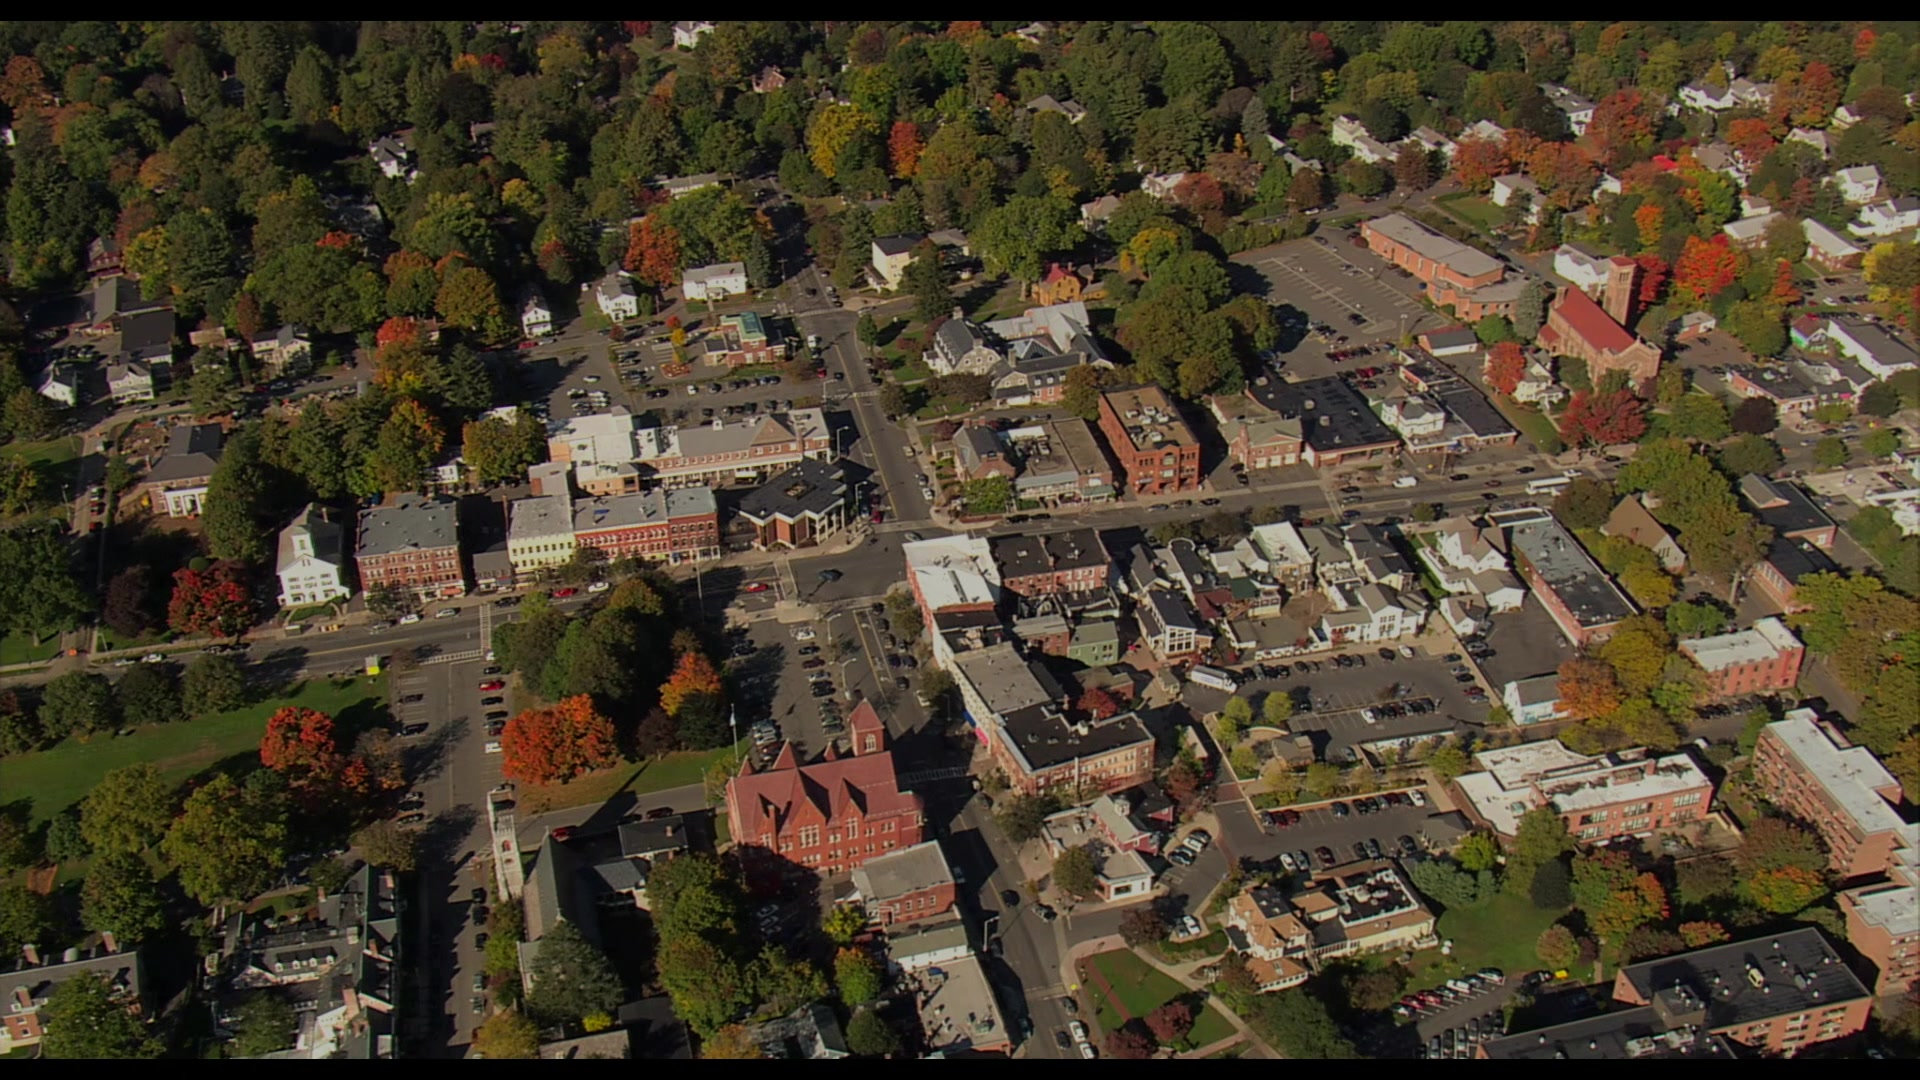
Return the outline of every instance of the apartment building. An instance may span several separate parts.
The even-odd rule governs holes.
[[[1247,469],[1283,467],[1299,463],[1305,447],[1302,423],[1299,417],[1283,417],[1252,396],[1222,396],[1211,397],[1208,402],[1232,460]]]
[[[1616,625],[1636,612],[1629,600],[1570,533],[1545,511],[1517,511],[1490,517],[1497,526],[1510,527],[1509,546],[1517,569],[1546,609],[1556,625],[1574,646],[1581,647],[1610,636]]]
[[[1797,587],[1802,580],[1815,574],[1840,572],[1839,566],[1820,548],[1805,539],[1780,536],[1774,536],[1763,559],[1754,566],[1750,580],[1788,614],[1807,609],[1797,598]]]
[[[544,571],[556,569],[572,560],[577,546],[573,523],[572,499],[565,495],[546,495],[517,500],[510,505],[507,551],[516,581],[531,581]]]
[[[42,1011],[52,993],[63,983],[83,975],[107,979],[112,997],[133,1009],[144,1020],[150,1019],[157,1004],[152,998],[138,949],[121,952],[112,934],[102,934],[96,946],[69,951],[62,960],[44,961],[36,945],[23,946],[17,969],[5,973],[9,993],[6,1012],[0,1014],[0,1055],[37,1047],[44,1037],[47,1025]]]
[[[1905,821],[1896,809],[1903,796],[1901,786],[1867,748],[1853,746],[1832,723],[1820,721],[1811,709],[1800,709],[1763,728],[1755,747],[1753,773],[1762,791],[1776,806],[1816,828],[1828,847],[1834,872],[1844,879],[1883,874],[1920,849],[1920,826]]]
[[[1182,417],[1170,397],[1160,388],[1151,386],[1103,392],[1099,401],[1099,424],[1127,489],[1137,495],[1198,490],[1201,484],[1201,447],[1195,434]]]
[[[701,426],[648,428],[635,431],[637,450],[635,462],[642,476],[665,486],[725,486],[733,484],[758,484],[775,473],[807,459],[828,460],[834,457],[832,435],[823,409],[807,408],[728,421],[721,417]]]
[[[572,528],[577,547],[594,551],[608,562],[629,558],[673,564],[718,559],[722,554],[717,503],[713,491],[704,487],[686,487],[621,496],[575,499],[572,508]]]
[[[1474,759],[1482,771],[1463,775],[1454,782],[1472,815],[1502,836],[1516,836],[1519,819],[1530,810],[1547,806],[1563,818],[1571,835],[1583,843],[1596,844],[1627,836],[1644,836],[1699,820],[1709,807],[1714,791],[1712,781],[1684,751],[1659,757],[1644,748],[1633,748],[1592,756],[1576,753],[1556,739],[1479,752]]]
[[[906,564],[907,580],[919,608],[926,620],[928,633],[935,635],[936,658],[940,643],[934,620],[938,614],[966,612],[994,615],[1003,592],[1000,573],[989,543],[984,537],[960,535],[906,543],[902,547]]]
[[[1138,715],[1129,711],[1103,720],[1075,719],[1056,703],[1046,702],[992,715],[990,722],[994,732],[989,748],[1013,790],[1028,796],[1054,790],[1070,791],[1086,787],[1109,792],[1130,788],[1152,778],[1154,738]]]
[[[727,786],[725,799],[735,839],[750,877],[763,881],[787,875],[797,869],[828,875],[847,873],[876,857],[922,843],[926,835],[925,800],[900,785],[885,726],[870,702],[863,701],[848,718],[853,751],[846,757],[831,752],[820,761],[802,765],[790,742],[784,745],[777,759],[764,771],[756,771],[749,761]]]
[[[423,600],[464,596],[468,588],[459,545],[457,505],[452,498],[402,495],[383,505],[364,511],[359,518],[356,557],[363,592],[390,587],[408,591]]]
[[[1008,449],[1018,458],[1018,472],[1013,481],[1018,498],[1049,505],[1110,501],[1118,495],[1114,468],[1087,421],[1070,417],[1007,430],[1001,434]]]
[[[1049,534],[999,537],[989,540],[992,556],[999,569],[1002,587],[1008,592],[1023,598],[1060,595],[1078,595],[1102,592],[1107,588],[1112,562],[1096,531],[1090,527]]]
[[[1301,435],[1300,459],[1317,468],[1335,466],[1352,461],[1392,456],[1401,445],[1400,437],[1377,416],[1366,397],[1344,379],[1336,376],[1292,382],[1270,379],[1249,387],[1248,395],[1280,420],[1298,424]]]
[[[1615,973],[1613,1008],[1599,1015],[1482,1042],[1474,1052],[1479,1059],[1520,1059],[1552,1064],[1573,1060],[1689,1059],[1729,1061],[1752,1056],[1792,1056],[1808,1046],[1851,1036],[1865,1028],[1873,1003],[1869,992],[1846,966],[1819,929],[1808,926],[1772,936],[1719,945],[1626,966]]]
[[[1273,886],[1251,886],[1230,899],[1225,920],[1229,946],[1246,956],[1249,970],[1264,993],[1298,986],[1325,961],[1376,951],[1401,951],[1434,946],[1435,917],[1391,860],[1369,860],[1342,866],[1315,876],[1291,894]]]
[[[1841,892],[1836,899],[1846,922],[1848,940],[1859,953],[1876,967],[1875,995],[1888,997],[1906,993],[1920,983],[1920,852],[1903,848],[1890,880]]]
[[[1676,647],[1698,665],[1708,676],[1711,695],[1717,699],[1788,690],[1797,684],[1805,647],[1777,617],[1759,619],[1750,629],[1679,642]]]

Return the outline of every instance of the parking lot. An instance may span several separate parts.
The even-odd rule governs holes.
[[[1350,339],[1345,348],[1441,325],[1441,319],[1415,300],[1421,287],[1417,280],[1397,274],[1389,265],[1364,248],[1353,245],[1344,231],[1329,231],[1310,238],[1236,255],[1233,260],[1256,270],[1268,283],[1268,301],[1292,306]],[[1331,346],[1310,337],[1285,356],[1287,371],[1298,377],[1316,377],[1333,373],[1323,354]]]
[[[1322,761],[1347,761],[1348,748],[1358,743],[1451,730],[1462,730],[1465,723],[1483,721],[1489,705],[1472,701],[1450,671],[1454,664],[1435,656],[1421,655],[1408,659],[1383,660],[1373,648],[1357,647],[1345,653],[1356,658],[1354,666],[1341,668],[1331,659],[1336,653],[1318,654],[1310,661],[1319,665],[1319,671],[1302,671],[1298,661],[1289,665],[1294,673],[1286,679],[1256,678],[1242,686],[1240,693],[1259,702],[1269,692],[1294,693],[1297,708],[1287,727],[1294,733],[1314,733],[1315,748]],[[1370,724],[1361,711],[1387,701],[1432,701],[1432,710],[1422,713],[1408,711],[1399,717],[1379,716]],[[1212,712],[1224,706],[1227,694],[1199,687],[1188,687],[1184,698],[1196,712]],[[1311,696],[1314,707],[1310,712],[1298,707],[1302,686]],[[1405,697],[1393,697],[1391,688],[1397,684],[1406,688]]]
[[[830,740],[840,739],[842,750],[847,748],[844,721],[861,700],[871,699],[892,734],[919,727],[926,715],[913,696],[924,668],[904,651],[885,646],[891,631],[885,617],[863,606],[848,606],[818,621],[786,625],[770,620],[755,622],[746,634],[753,653],[734,657],[732,664],[751,688],[752,709],[743,708],[739,719],[743,729],[770,719],[783,739],[791,742],[803,761],[824,752]],[[769,759],[779,744],[774,740],[761,756]],[[909,688],[902,690],[895,682],[907,678]],[[816,693],[816,687],[831,687],[831,693]],[[888,657],[897,657],[900,667],[892,667]]]
[[[1452,999],[1415,1013],[1412,1021],[1382,1026],[1361,1034],[1356,1041],[1368,1056],[1402,1058],[1471,1056],[1473,1044],[1504,1033],[1504,1007],[1519,989],[1519,973],[1503,973],[1504,983],[1479,985],[1463,995],[1446,995]],[[1415,987],[1409,993],[1430,990],[1440,994],[1442,988]],[[1437,1054],[1434,1041],[1439,1040]]]

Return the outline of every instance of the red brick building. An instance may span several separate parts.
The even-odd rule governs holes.
[[[1878,972],[1874,987],[1876,995],[1884,997],[1902,994],[1920,984],[1920,873],[1910,864],[1897,868],[1894,880],[1841,892],[1836,899],[1846,921],[1848,940],[1862,956],[1874,964]]]
[[[1088,593],[1104,589],[1108,583],[1111,561],[1095,529],[1081,528],[1052,534],[1000,537],[989,540],[1003,589],[1016,595],[1029,598],[1047,595]]]
[[[1197,438],[1167,394],[1157,387],[1149,386],[1103,392],[1099,401],[1100,428],[1107,441],[1126,488],[1136,494],[1157,494],[1197,490],[1201,484],[1201,448]]]
[[[673,563],[719,558],[722,554],[717,504],[712,491],[702,486],[627,495],[581,499],[574,501],[574,526],[576,546],[599,551],[609,563],[627,558]]]
[[[952,872],[938,841],[929,841],[874,857],[852,871],[853,886],[875,922],[888,927],[947,917],[956,904],[957,892]]]
[[[1656,757],[1643,747],[1590,756],[1571,751],[1556,739],[1482,751],[1474,756],[1481,771],[1463,775],[1454,782],[1465,810],[1504,837],[1516,836],[1519,820],[1528,810],[1547,807],[1563,818],[1570,834],[1582,843],[1595,844],[1631,836],[1648,836],[1698,820],[1708,809],[1714,792],[1712,781],[1685,752]]]
[[[1777,617],[1759,619],[1749,630],[1678,642],[1677,648],[1695,662],[1708,676],[1711,694],[1718,699],[1768,693],[1795,687],[1804,655],[1804,646]]]
[[[409,592],[423,599],[464,596],[467,586],[459,544],[456,502],[448,498],[401,495],[388,504],[364,511],[359,518],[355,555],[363,592],[390,587]]]
[[[1455,302],[1460,296],[1502,281],[1505,275],[1503,266],[1491,256],[1453,240],[1404,215],[1391,214],[1361,224],[1361,234],[1370,250],[1412,274],[1428,286],[1429,295],[1436,303]],[[1439,300],[1441,294],[1452,296],[1453,300]]]
[[[1537,339],[1540,345],[1555,354],[1577,358],[1587,362],[1590,380],[1596,385],[1607,372],[1620,371],[1626,374],[1630,386],[1637,388],[1647,385],[1657,374],[1661,358],[1658,348],[1638,338],[1579,288],[1567,287],[1561,290],[1549,308],[1547,320]],[[1609,275],[1609,309],[1617,306],[1613,293],[1615,282]]]
[[[1832,724],[1819,721],[1811,709],[1800,709],[1763,728],[1755,747],[1753,769],[1755,779],[1772,803],[1818,830],[1829,850],[1832,870],[1843,879],[1885,874],[1896,865],[1913,860],[1915,848],[1920,848],[1920,827],[1905,821],[1895,808],[1903,799],[1902,786],[1865,747],[1854,747]]]
[[[52,993],[64,982],[84,974],[106,979],[113,997],[143,1019],[152,1016],[152,1005],[138,949],[121,952],[111,934],[103,934],[97,947],[82,951],[81,958],[44,963],[37,947],[28,944],[14,961],[22,961],[9,974],[7,1010],[0,1014],[0,1054],[27,1049],[40,1043],[46,1032],[41,1010]]]
[[[789,742],[766,772],[755,772],[749,760],[727,786],[726,799],[733,836],[751,875],[764,878],[794,865],[821,874],[845,874],[876,856],[922,843],[926,832],[924,799],[900,787],[884,724],[869,702],[863,702],[848,718],[853,748],[851,756],[839,756],[831,746],[822,760],[802,766]]]

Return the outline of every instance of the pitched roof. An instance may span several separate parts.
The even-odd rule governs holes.
[[[170,434],[167,451],[146,477],[146,483],[152,484],[211,477],[220,457],[225,433],[220,424],[210,424],[176,426]]]
[[[852,813],[867,818],[917,812],[925,805],[921,797],[900,787],[891,750],[885,750],[799,765],[786,753],[766,772],[738,776],[729,782],[729,804],[740,816],[733,822],[734,836],[741,842],[755,842],[769,834],[780,836],[807,807],[829,824],[841,822]]]
[[[1605,352],[1621,353],[1635,344],[1635,337],[1616,322],[1594,301],[1578,288],[1562,289],[1555,304],[1570,329],[1590,345]]]

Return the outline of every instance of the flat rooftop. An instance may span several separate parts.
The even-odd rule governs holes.
[[[913,577],[928,609],[936,611],[947,607],[996,603],[1000,592],[1001,576],[986,538],[959,535],[906,543],[902,548],[909,574]]]
[[[1532,520],[1519,522],[1512,529],[1512,547],[1553,591],[1582,627],[1592,628],[1616,623],[1634,614],[1633,606],[1572,535],[1548,514]]]
[[[1763,730],[1781,743],[1838,807],[1867,835],[1885,832],[1905,833],[1908,846],[1920,848],[1920,827],[1906,822],[1878,791],[1895,788],[1899,783],[1865,746],[1839,747],[1829,736],[1810,709],[1798,709]]]
[[[1679,642],[1676,647],[1689,655],[1706,671],[1715,672],[1742,665],[1765,661],[1785,652],[1802,647],[1801,643],[1778,618],[1768,617],[1757,621],[1751,628],[1730,633]]]
[[[1695,1033],[1685,1028],[1670,1029],[1653,1005],[1610,1012],[1557,1025],[1485,1041],[1481,1045],[1481,1054],[1492,1060],[1614,1060],[1672,1058],[1735,1061],[1735,1054],[1725,1038],[1710,1032]]]
[[[1298,419],[1305,443],[1320,454],[1398,444],[1400,437],[1376,415],[1366,397],[1343,378],[1335,376],[1292,382],[1269,380],[1264,386],[1255,384],[1250,391],[1256,400],[1284,419]]]
[[[581,498],[573,503],[574,529],[579,533],[663,523],[674,519],[715,514],[718,506],[712,491],[703,487],[689,487],[616,496]]]
[[[870,859],[852,872],[853,882],[864,898],[870,900],[881,900],[954,883],[952,871],[938,841],[928,841]]]
[[[1465,277],[1472,277],[1501,270],[1502,266],[1496,259],[1474,248],[1451,239],[1402,214],[1390,214],[1365,223],[1368,228]]]
[[[1655,994],[1681,985],[1706,999],[1706,1028],[1725,1029],[1763,1020],[1829,1008],[1870,997],[1870,991],[1856,978],[1818,928],[1808,927],[1759,938],[1713,946],[1665,958],[1629,965],[1619,972],[1644,1001],[1655,1002]]]
[[[454,500],[403,494],[390,504],[366,510],[360,516],[356,552],[359,556],[388,554],[408,550],[435,550],[457,547],[457,512]]]
[[[1002,714],[1054,701],[1053,696],[1033,673],[1024,657],[1008,642],[958,653],[955,657],[956,676],[965,678],[993,713]],[[974,718],[984,723],[988,718]]]
[[[1145,450],[1167,445],[1192,446],[1196,441],[1194,434],[1165,392],[1157,387],[1137,387],[1129,389],[1107,391],[1103,396],[1113,411],[1120,419],[1135,449]]]
[[[999,722],[1002,738],[1032,774],[1081,760],[1094,758],[1124,747],[1153,742],[1153,737],[1136,713],[1122,713],[1103,721],[1074,724],[1056,707],[1048,703],[1002,713]]]

